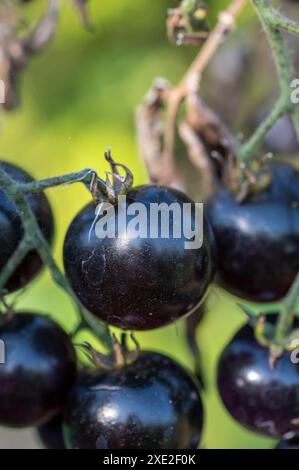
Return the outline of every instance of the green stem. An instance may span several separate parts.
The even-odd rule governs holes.
[[[106,183],[102,179],[98,177],[97,173],[93,170],[89,169],[86,169],[76,173],[72,173],[60,176],[44,179],[38,181],[34,181],[17,185],[14,189],[14,195],[20,194],[24,195],[39,192],[51,188],[63,185],[77,183],[81,183],[85,185],[91,193],[92,189],[91,186],[96,178],[96,185],[97,197],[100,199],[107,199],[106,187]]]
[[[252,0],[255,8],[262,24],[271,47],[276,66],[281,92],[281,96],[270,114],[243,146],[240,150],[240,160],[248,164],[252,159],[256,158],[259,149],[266,135],[281,116],[287,112],[295,116],[295,121],[297,121],[296,113],[297,113],[296,105],[291,102],[290,97],[290,86],[293,79],[293,70],[280,28],[294,33],[299,34],[299,27],[293,22],[284,17],[273,9],[268,0]]]
[[[24,237],[19,244],[11,257],[7,262],[2,270],[0,274],[0,292],[5,292],[5,286],[8,281],[17,268],[21,263],[32,247],[31,243],[28,237]]]
[[[76,173],[72,173],[60,176],[44,179],[37,181],[33,181],[28,183],[24,183],[18,186],[16,189],[19,193],[28,194],[42,191],[50,188],[55,187],[66,184],[70,184],[80,182],[87,185],[91,183],[94,171],[89,169],[86,169]]]
[[[27,190],[30,186],[33,191],[41,190],[41,186],[45,188],[45,181],[48,181],[46,187],[51,187],[49,182],[52,180],[55,184],[66,184],[65,178],[69,178],[70,182],[74,182],[70,175],[42,181],[34,184],[28,183],[29,184],[20,185],[12,179],[4,170],[0,168],[0,186],[14,202],[22,223],[24,230],[24,238],[17,249],[8,262],[6,267],[0,276],[0,287],[3,287],[11,275],[19,265],[22,260],[30,249],[35,249],[50,272],[54,281],[58,285],[72,298],[78,309],[81,318],[80,322],[85,324],[89,323],[88,319],[89,317],[88,313],[78,301],[74,294],[68,281],[60,270],[52,255],[50,248],[42,233],[26,197]],[[100,322],[97,322],[95,333],[100,341],[111,351],[112,343],[108,326]],[[78,181],[83,181],[81,171]],[[22,192],[24,188],[27,188],[24,193]]]

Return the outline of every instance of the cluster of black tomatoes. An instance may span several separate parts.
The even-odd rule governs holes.
[[[281,300],[290,288],[299,269],[299,172],[285,164],[272,164],[270,184],[262,193],[250,196],[242,203],[238,203],[233,193],[226,189],[219,191],[204,206],[203,238],[201,248],[186,249],[186,236],[162,238],[160,231],[157,237],[134,238],[117,232],[115,238],[99,238],[94,230],[96,205],[93,201],[82,209],[70,225],[64,244],[64,263],[66,275],[79,302],[93,315],[107,323],[125,330],[148,330],[168,325],[195,312],[204,299],[215,275],[217,283],[238,297],[261,303]],[[88,369],[79,370],[73,345],[69,336],[49,318],[37,313],[8,311],[0,315],[0,338],[5,346],[5,361],[0,366],[0,424],[17,428],[35,426],[46,446],[53,448],[112,449],[120,448],[193,449],[200,445],[204,416],[200,389],[194,376],[169,357],[154,352],[139,352],[132,357],[123,345],[118,345],[122,361],[107,360]],[[299,364],[291,361],[288,353],[283,353],[273,368],[269,366],[269,350],[258,343],[251,326],[247,323],[234,337],[221,356],[218,369],[218,388],[226,408],[237,421],[253,431],[276,438],[291,438],[280,443],[281,448],[296,445],[296,433],[299,429]],[[24,236],[22,224],[13,202],[0,190],[0,222],[1,226],[0,269],[4,267]],[[151,204],[192,204],[191,219],[196,226],[194,204],[185,194],[173,189],[151,185],[127,189],[125,204],[142,203],[146,212],[150,212]],[[38,254],[32,250],[22,261],[5,286],[7,294],[25,286],[41,270],[42,262]],[[54,227],[52,211],[43,193],[27,196],[30,206],[47,241],[51,244]],[[2,162],[1,167],[17,182],[31,182],[31,177],[18,167]],[[170,231],[178,221],[170,211],[169,219]],[[275,326],[277,314],[269,317],[269,329]],[[119,209],[116,205],[113,217],[119,218]]]

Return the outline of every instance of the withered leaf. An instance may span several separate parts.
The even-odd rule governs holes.
[[[53,36],[56,28],[59,6],[59,0],[49,0],[47,13],[42,17],[33,30],[21,35],[17,33],[14,23],[10,21],[6,14],[5,10],[1,10],[0,25],[0,78],[4,86],[4,103],[2,103],[3,109],[8,110],[14,109],[18,104],[18,84],[21,72],[25,69],[27,62],[31,55],[41,50],[49,43]]]

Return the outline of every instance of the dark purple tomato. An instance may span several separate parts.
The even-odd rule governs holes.
[[[8,197],[4,191],[0,190],[0,228],[1,232],[0,257],[0,271],[1,271],[18,246],[24,234],[22,223],[13,202]],[[8,293],[12,292],[25,286],[40,272],[43,263],[36,251],[31,251],[24,259],[9,280],[5,287]],[[29,203],[41,230],[47,241],[51,243],[53,239],[54,229],[54,221],[50,205],[47,198],[42,192],[38,194],[33,194],[28,196]],[[10,177],[21,183],[30,182],[34,180],[23,170],[11,164],[4,162],[0,162],[0,167],[8,173]]]
[[[213,278],[214,262],[212,250],[213,237],[208,225],[204,222],[204,234],[202,247],[195,249],[185,249],[185,242],[191,241],[182,233],[177,239],[173,237],[173,227],[183,220],[170,211],[170,217],[166,227],[169,231],[170,238],[161,238],[161,221],[159,217],[157,238],[150,237],[150,218],[151,204],[165,203],[167,207],[176,202],[180,211],[184,204],[191,203],[191,226],[195,229],[195,205],[186,195],[173,189],[154,186],[142,186],[128,191],[126,202],[121,209],[125,210],[134,203],[142,203],[147,220],[139,225],[148,233],[138,238],[131,233],[129,223],[135,218],[129,215],[125,218],[127,229],[127,236],[122,230],[118,230],[120,215],[119,206],[115,207],[116,218],[111,211],[111,220],[116,219],[116,238],[98,238],[95,230],[90,230],[95,224],[95,204],[91,203],[84,207],[70,225],[64,244],[64,262],[66,274],[76,295],[85,307],[96,316],[110,324],[124,329],[141,330],[156,328],[172,323],[195,309],[202,301]]]
[[[265,149],[275,154],[288,155],[294,155],[299,153],[299,143],[293,123],[291,117],[287,115],[285,115],[277,121],[276,125],[270,130],[265,139]]]
[[[142,353],[134,363],[121,369],[107,372],[97,371],[77,383],[71,392],[66,406],[64,422],[64,436],[67,447],[77,449],[195,449],[200,441],[203,423],[203,407],[197,385],[191,375],[179,365],[168,357],[153,353]]]
[[[247,325],[240,329],[222,353],[219,361],[217,381],[220,395],[227,410],[237,422],[254,432],[273,437],[281,437],[289,432],[298,430],[299,402],[299,364],[292,363],[290,352],[285,352],[272,370],[269,365],[269,350],[263,347],[256,341],[252,327]],[[271,317],[272,322],[275,317]]]
[[[17,313],[0,327],[0,338],[3,342],[5,349],[5,363],[0,365],[0,421],[1,425],[16,427],[39,426],[50,420],[56,415],[61,412],[69,391],[76,378],[76,357],[74,349],[68,336],[59,326],[47,317],[38,314],[24,313]]]
[[[208,202],[205,213],[214,230],[218,254],[218,283],[230,292],[242,298],[258,302],[270,302],[280,300],[286,294],[299,270],[299,172],[290,166],[282,164],[271,165],[272,183],[266,191],[259,195],[249,197],[245,202],[239,204],[232,193],[227,190],[220,191]]]
[[[276,449],[291,450],[299,450],[299,434],[296,434],[291,437],[284,437],[278,444],[276,448]]]
[[[65,446],[63,436],[62,425],[63,421],[63,417],[60,413],[59,415],[55,416],[52,420],[45,424],[39,427],[37,430],[38,437],[42,444],[46,449],[65,449]]]

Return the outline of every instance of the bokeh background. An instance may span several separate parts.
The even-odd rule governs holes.
[[[111,145],[114,157],[129,166],[134,173],[136,183],[147,182],[146,170],[139,157],[134,128],[134,111],[156,76],[164,76],[173,83],[177,83],[196,53],[194,49],[178,48],[168,43],[165,33],[166,10],[178,4],[173,0],[90,0],[90,13],[94,30],[92,34],[83,30],[69,0],[63,0],[59,24],[55,39],[47,50],[32,59],[23,77],[21,85],[21,106],[14,112],[0,115],[0,138],[1,158],[20,165],[37,178],[49,177],[92,167],[102,174],[106,168],[102,152]],[[247,132],[275,94],[275,84],[270,55],[250,5],[241,16],[238,29],[223,47],[204,77],[202,91],[208,101],[237,132]],[[210,293],[206,317],[198,330],[198,342],[201,348],[206,384],[205,400],[206,414],[203,448],[273,448],[276,441],[263,438],[246,431],[231,419],[220,402],[215,385],[215,373],[218,356],[235,331],[245,320],[235,298],[214,287]],[[31,309],[49,314],[70,331],[76,323],[76,312],[69,298],[56,287],[45,269],[42,275],[15,298],[19,309]],[[47,191],[56,218],[55,256],[60,265],[63,241],[68,225],[77,212],[90,197],[80,184]],[[168,353],[192,370],[193,360],[185,340],[184,321],[177,325],[136,335],[143,347]],[[33,431],[13,431],[0,428],[0,448],[38,448],[39,444]],[[29,23],[38,18],[46,5],[45,1],[26,6],[23,11]],[[229,2],[222,0],[209,0],[211,24],[215,21],[217,8]]]

